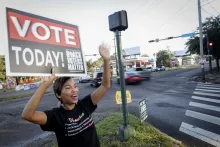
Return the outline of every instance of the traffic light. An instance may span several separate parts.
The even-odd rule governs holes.
[[[150,40],[147,42],[152,43],[150,42],[155,42],[155,40]]]
[[[213,43],[211,42],[209,42],[209,46],[212,47],[213,45]]]
[[[173,39],[173,37],[167,37],[166,40]]]

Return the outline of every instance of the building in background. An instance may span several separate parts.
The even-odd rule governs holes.
[[[179,51],[174,51],[174,57],[171,58],[171,62],[172,66],[187,66],[194,65],[196,63],[195,60],[195,56],[197,55],[189,55],[191,54],[186,52],[188,51],[184,50],[177,50]]]
[[[126,72],[128,68],[135,67],[147,67],[151,66],[151,67],[153,66],[155,61],[154,60],[152,57],[150,57],[147,55],[146,54],[142,55],[140,51],[140,46],[136,46],[138,47],[134,47],[123,49],[122,55],[123,53],[123,59],[124,69]],[[116,73],[116,60],[111,60],[111,62],[113,74],[114,76]]]

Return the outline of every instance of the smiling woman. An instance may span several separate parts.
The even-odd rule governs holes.
[[[108,48],[106,45],[102,44],[99,48],[100,55],[101,55],[104,61],[104,67],[103,78],[101,86],[92,93],[81,99],[78,99],[78,94],[79,90],[74,80],[70,77],[61,77],[56,80],[53,87],[55,95],[62,104],[60,107],[51,110],[47,110],[42,112],[36,111],[38,107],[43,95],[55,79],[55,74],[53,69],[51,77],[45,77],[43,82],[37,91],[32,97],[27,104],[24,109],[22,115],[23,118],[31,122],[39,125],[43,131],[50,131],[55,132],[57,139],[59,147],[65,147],[69,146],[80,147],[99,147],[100,145],[94,122],[91,115],[97,107],[97,103],[102,99],[107,92],[110,87],[110,71],[109,64],[110,56]]]

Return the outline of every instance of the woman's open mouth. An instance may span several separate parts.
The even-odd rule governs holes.
[[[78,95],[72,95],[72,99],[75,100],[79,99],[78,98]]]

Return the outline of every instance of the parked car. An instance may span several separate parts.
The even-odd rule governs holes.
[[[166,70],[165,66],[160,65],[160,66],[157,67],[161,70],[159,71],[165,71]]]
[[[102,82],[103,72],[94,72],[92,77],[90,81],[90,85],[95,87],[99,87],[100,86]]]
[[[84,75],[79,78],[79,83],[83,83],[88,82],[90,81],[91,77],[90,75]]]
[[[156,67],[152,67],[152,72],[157,72],[157,68]]]
[[[131,72],[125,72],[124,79],[125,77],[125,82],[126,86],[128,84],[136,83],[140,83],[142,80],[142,78],[140,74],[137,73],[139,72],[133,71]],[[120,79],[121,78],[117,77],[117,83],[120,84]]]
[[[147,70],[151,72],[156,72],[156,68],[154,67],[146,67]]]
[[[145,68],[141,67],[138,67],[134,68],[130,68],[129,67],[128,72],[131,72],[136,71],[142,78],[143,79],[150,79],[151,75],[151,71],[149,71]]]
[[[94,72],[91,79],[90,80],[90,85],[95,87],[99,87],[101,85],[103,76],[103,72]],[[111,85],[112,83],[112,76],[111,79],[110,78],[111,81]]]

